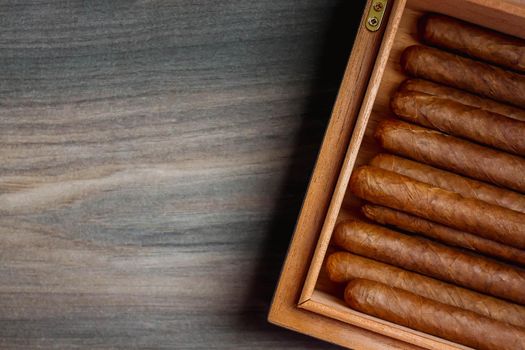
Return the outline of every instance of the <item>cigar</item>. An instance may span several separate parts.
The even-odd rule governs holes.
[[[362,166],[355,170],[351,177],[349,187],[353,194],[372,203],[400,210],[447,226],[521,249],[525,249],[525,214],[478,200],[464,197],[456,193],[432,186],[399,174],[374,167]]]
[[[471,94],[464,91],[443,85],[434,83],[423,79],[406,79],[398,88],[399,91],[417,91],[434,96],[446,98],[470,106],[476,107],[514,119],[518,120],[525,121],[525,110],[506,104],[500,103],[491,99],[481,97],[477,95]]]
[[[478,108],[466,105],[444,98],[434,96],[419,92],[397,91],[391,100],[391,108],[395,114],[406,121],[434,129],[506,151],[520,155],[525,155],[525,122],[512,119]]]
[[[503,102],[512,104],[525,109],[525,75],[505,70],[495,66],[480,62],[436,49],[423,46],[416,45],[406,48],[401,57],[401,64],[405,72],[412,76],[429,80],[461,89]]]
[[[499,321],[523,327],[525,323],[525,307],[482,294],[409,271],[360,256],[345,252],[336,252],[329,256],[326,263],[329,279],[338,283],[348,282],[354,279],[363,278],[379,282],[397,288],[446,304],[462,308]]]
[[[388,154],[379,154],[371,160],[370,165],[400,174],[422,182],[454,192],[458,193],[464,197],[478,199],[491,204],[497,205],[521,212],[525,214],[525,195],[520,194],[503,188],[490,185],[484,182],[478,181],[446,171],[442,170],[414,161]]]
[[[425,236],[444,243],[450,245],[472,250],[476,252],[495,257],[512,263],[516,263],[525,266],[525,251],[471,234],[467,232],[461,231],[418,217],[393,209],[381,206],[367,204],[361,208],[364,215],[369,219],[377,223],[396,227],[404,231]]]
[[[355,279],[348,284],[345,290],[345,300],[350,307],[358,311],[404,326],[446,339],[481,350],[525,350],[525,329],[503,323],[467,310],[445,304],[396,288],[377,282],[364,279]]]
[[[480,292],[521,304],[525,304],[525,270],[472,254],[419,237],[402,234],[383,227],[355,220],[341,222],[334,231],[334,243],[338,246],[355,254],[363,256],[405,269],[471,289]]]
[[[376,138],[382,147],[391,152],[431,165],[480,180],[490,182],[494,184],[525,193],[525,158],[498,151],[426,128],[395,120],[384,120],[378,126],[375,133]]]
[[[525,41],[519,38],[507,35],[450,17],[434,14],[423,16],[420,22],[420,33],[423,40],[427,44],[450,50],[489,62],[498,65],[525,73]]]

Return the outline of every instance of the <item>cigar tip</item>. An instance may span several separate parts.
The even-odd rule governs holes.
[[[402,68],[404,72],[410,75],[416,75],[416,72],[412,69],[414,69],[412,62],[417,62],[420,55],[421,55],[422,51],[426,51],[430,49],[430,48],[420,45],[413,45],[406,48],[403,52],[400,59],[400,63]]]
[[[350,233],[357,228],[359,228],[361,224],[365,224],[364,222],[356,219],[348,219],[336,225],[332,236],[334,243],[338,246],[346,250],[345,246],[346,246],[348,235]]]
[[[383,285],[379,283],[371,281],[366,279],[356,278],[349,281],[345,289],[344,294],[344,298],[346,303],[351,307],[355,309],[359,309],[361,297],[366,297],[367,293],[367,289],[377,287]]]
[[[381,146],[384,147],[385,145],[385,136],[386,136],[388,132],[397,127],[398,127],[400,122],[393,119],[388,119],[381,121],[376,128],[375,132],[374,133],[374,137]]]
[[[435,13],[429,13],[424,15],[419,19],[417,24],[418,32],[418,36],[421,41],[428,44],[437,44],[433,37],[436,30],[436,26],[439,26],[442,22],[449,23],[451,19],[449,17]]]
[[[363,198],[363,188],[364,184],[369,176],[371,171],[378,169],[374,167],[366,165],[363,165],[354,170],[350,178],[349,188],[352,193],[358,197]]]
[[[374,156],[374,158],[370,161],[369,165],[386,170],[390,170],[392,171],[398,157],[394,155],[387,153],[381,153]]]
[[[364,170],[365,172],[365,166],[361,166],[356,169],[354,169],[350,178],[349,185],[350,190],[355,193],[355,191],[359,186],[359,180]]]
[[[340,283],[343,282],[347,282],[348,279],[346,271],[346,266],[345,261],[347,261],[351,255],[348,252],[339,251],[329,255],[326,262],[326,269],[328,276],[331,281]]]
[[[380,122],[376,128],[375,132],[374,133],[374,137],[378,143],[382,146],[383,146],[383,142],[384,130],[385,126],[384,121],[382,122]]]
[[[338,276],[336,272],[337,262],[337,260],[339,260],[337,253],[338,255],[337,251],[336,253],[330,254],[327,259],[326,264],[326,268],[328,276],[331,281],[338,282]]]
[[[369,165],[374,166],[378,166],[382,161],[382,159],[385,155],[385,153],[381,153],[374,156],[369,163]]]
[[[345,294],[353,292],[351,291],[356,288],[359,284],[359,279],[353,279],[349,281],[345,289]]]
[[[417,45],[413,45],[406,48],[403,52],[400,58],[400,64],[403,70],[407,73],[409,73],[409,63],[412,59],[410,58],[416,53],[417,49]]]
[[[393,113],[397,115],[401,114],[402,102],[403,98],[406,93],[407,92],[401,91],[398,89],[399,90],[395,91],[391,99],[390,100],[390,107]]]
[[[366,204],[361,207],[361,211],[368,219],[372,219],[373,215],[372,217],[373,210],[373,206],[369,204]]]
[[[413,79],[409,78],[410,79],[405,79],[398,87],[397,91],[411,91],[411,87],[414,83],[416,80],[417,79]]]
[[[345,226],[346,222],[341,222],[343,223],[339,223],[335,228],[333,234],[333,238],[334,242],[337,246],[342,247],[344,246],[345,238],[345,229],[344,224]]]
[[[347,285],[345,288],[344,295],[344,299],[345,301],[350,307],[355,309],[356,308],[355,301],[353,294],[355,288],[355,284],[354,281],[356,280],[351,280]]]
[[[371,224],[359,219],[349,219],[343,223],[344,229],[345,230],[349,230],[347,231],[352,232],[359,229],[370,229],[377,226],[378,225]]]

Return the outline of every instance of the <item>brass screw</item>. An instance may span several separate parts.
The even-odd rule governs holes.
[[[383,4],[381,2],[377,2],[373,5],[373,9],[378,12],[380,12],[383,8]]]
[[[373,16],[375,17],[370,17],[368,21],[368,24],[373,27],[376,27],[377,26],[379,22],[377,17]]]

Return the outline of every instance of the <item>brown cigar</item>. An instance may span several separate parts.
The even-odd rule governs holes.
[[[353,220],[340,223],[334,231],[334,243],[339,246],[353,253],[439,279],[472,289],[480,292],[507,299],[518,303],[525,304],[525,270],[472,254],[419,237],[402,234],[377,225],[369,224],[361,221]]]
[[[525,155],[525,122],[512,119],[481,109],[459,103],[446,98],[438,97],[419,92],[397,91],[391,100],[391,108],[395,114],[406,121],[442,131],[449,134],[465,138],[480,143],[520,155]]]
[[[428,277],[373,260],[345,252],[336,252],[329,256],[326,263],[328,275],[332,281],[340,283],[349,281],[358,278],[364,278],[382,283],[446,304],[462,308],[507,323],[523,327],[525,323],[525,307],[472,291]]]
[[[374,135],[382,147],[391,152],[431,165],[465,175],[480,180],[489,182],[525,193],[525,158],[498,151],[426,128],[395,120],[385,120],[379,124]]]
[[[439,97],[443,97],[467,105],[473,106],[517,120],[525,121],[525,110],[507,104],[503,104],[493,100],[465,92],[465,91],[453,88],[421,79],[406,79],[399,87],[399,91],[417,91]]]
[[[399,174],[374,167],[362,166],[355,170],[351,176],[349,188],[357,196],[373,203],[396,209],[451,227],[522,249],[525,248],[525,214],[481,201],[476,199],[466,198],[456,193],[429,185]]]
[[[462,344],[482,350],[525,350],[525,330],[520,328],[485,317],[471,311],[441,303],[412,293],[377,282],[364,279],[357,279],[350,282],[345,289],[345,300],[352,309],[401,325]]]
[[[525,109],[525,76],[484,63],[432,48],[417,45],[406,48],[401,57],[401,64],[404,70],[412,76],[426,79],[454,87],[462,89],[506,103],[510,103]]]
[[[428,44],[450,50],[476,58],[517,71],[525,72],[525,41],[521,39],[507,35],[453,18],[441,15],[433,14],[423,16],[420,22],[420,30],[422,39]]]
[[[490,203],[525,213],[525,195],[494,186],[446,171],[442,170],[414,161],[388,154],[379,154],[371,160],[370,165],[400,174],[428,184],[454,192],[456,192],[465,197],[478,199]]]
[[[525,266],[525,251],[471,234],[463,231],[461,231],[418,217],[396,210],[381,206],[373,205],[364,205],[361,210],[367,218],[380,224],[394,226],[402,230],[432,238],[436,240],[447,244],[464,248],[495,257],[514,263],[517,263]]]

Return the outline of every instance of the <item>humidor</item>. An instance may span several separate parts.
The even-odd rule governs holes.
[[[352,349],[468,349],[468,347],[382,320],[353,310],[344,303],[342,287],[329,281],[324,268],[325,259],[331,250],[330,242],[335,225],[342,220],[359,215],[358,210],[362,202],[350,193],[347,188],[352,171],[358,166],[366,164],[382,150],[372,136],[379,121],[392,116],[389,101],[397,86],[406,78],[400,67],[401,52],[407,47],[418,43],[417,30],[417,21],[424,13],[433,12],[447,15],[518,37],[525,38],[525,2],[520,1],[482,0],[393,0],[385,1],[369,0],[366,5],[348,64],[309,186],[274,297],[268,318],[271,323]]]

